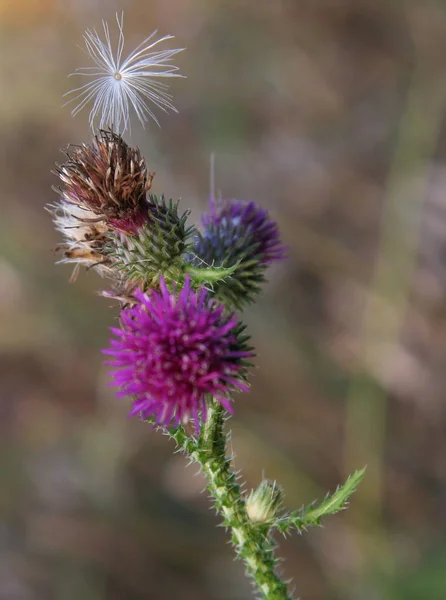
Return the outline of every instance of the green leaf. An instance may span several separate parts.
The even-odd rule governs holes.
[[[237,263],[232,266],[227,268],[221,267],[199,267],[188,265],[185,267],[185,271],[190,274],[193,281],[198,284],[204,283],[208,283],[211,285],[216,282],[222,281],[233,274],[236,270],[239,263]]]

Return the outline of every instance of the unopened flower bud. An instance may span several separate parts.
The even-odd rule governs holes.
[[[250,493],[246,501],[246,509],[249,519],[255,523],[267,523],[273,520],[281,506],[282,502],[282,490],[275,481],[263,480],[257,488]]]

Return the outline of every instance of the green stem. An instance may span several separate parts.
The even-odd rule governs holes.
[[[223,431],[224,421],[224,412],[219,403],[215,402],[208,408],[208,418],[202,429],[200,437],[196,439],[187,436],[181,427],[170,433],[182,450],[200,465],[208,481],[207,488],[214,501],[217,511],[223,518],[223,523],[226,528],[231,530],[231,537],[237,556],[244,561],[247,572],[264,600],[291,600],[286,586],[277,573],[277,567],[280,561],[274,554],[275,544],[266,527],[257,526],[249,520],[241,490],[235,474],[231,469],[231,461],[226,455],[226,436]]]

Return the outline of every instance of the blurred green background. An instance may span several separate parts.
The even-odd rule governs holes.
[[[100,352],[118,312],[96,293],[104,284],[94,272],[84,273],[70,285],[70,266],[54,266],[58,239],[44,205],[55,200],[51,170],[63,157],[58,149],[90,139],[87,111],[72,119],[60,96],[77,83],[65,76],[89,60],[80,49],[83,31],[108,20],[115,33],[115,11],[125,9],[126,50],[130,50],[154,29],[175,35],[178,46],[188,47],[176,60],[187,79],[171,81],[179,115],[160,115],[161,129],[150,123],[144,132],[135,121],[130,142],[139,146],[156,175],[153,190],[178,199],[197,219],[210,194],[210,156],[214,153],[216,191],[224,197],[256,200],[278,220],[290,259],[272,268],[263,298],[245,314],[258,354],[250,395],[238,395],[231,443],[248,486],[257,485],[263,474],[284,484],[287,505],[293,509],[335,488],[353,469],[368,465],[367,475],[348,511],[326,520],[323,527],[280,542],[286,577],[293,577],[296,595],[304,600],[442,600],[446,599],[446,3],[432,0],[122,0],[0,0],[0,190],[0,276],[1,528],[0,599],[8,600],[250,599],[251,590],[203,491],[203,481],[164,437],[127,415],[130,403],[114,398]]]

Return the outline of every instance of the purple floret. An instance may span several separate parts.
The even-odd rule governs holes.
[[[234,314],[227,314],[223,306],[208,298],[208,292],[203,289],[196,292],[192,290],[188,276],[180,292],[175,294],[168,290],[163,278],[160,279],[160,292],[152,290],[147,294],[139,290],[134,294],[138,302],[133,306],[121,312],[121,328],[111,328],[117,339],[110,340],[111,348],[103,351],[114,358],[108,364],[119,368],[112,373],[112,384],[121,388],[118,397],[130,395],[134,398],[132,414],[140,414],[144,418],[154,418],[156,424],[167,426],[187,421],[190,417],[194,418],[196,430],[199,430],[199,412],[205,422],[207,402],[214,398],[231,413],[230,394],[234,391],[248,391],[248,386],[243,378],[246,367],[243,359],[254,355],[238,338],[239,324]]]

